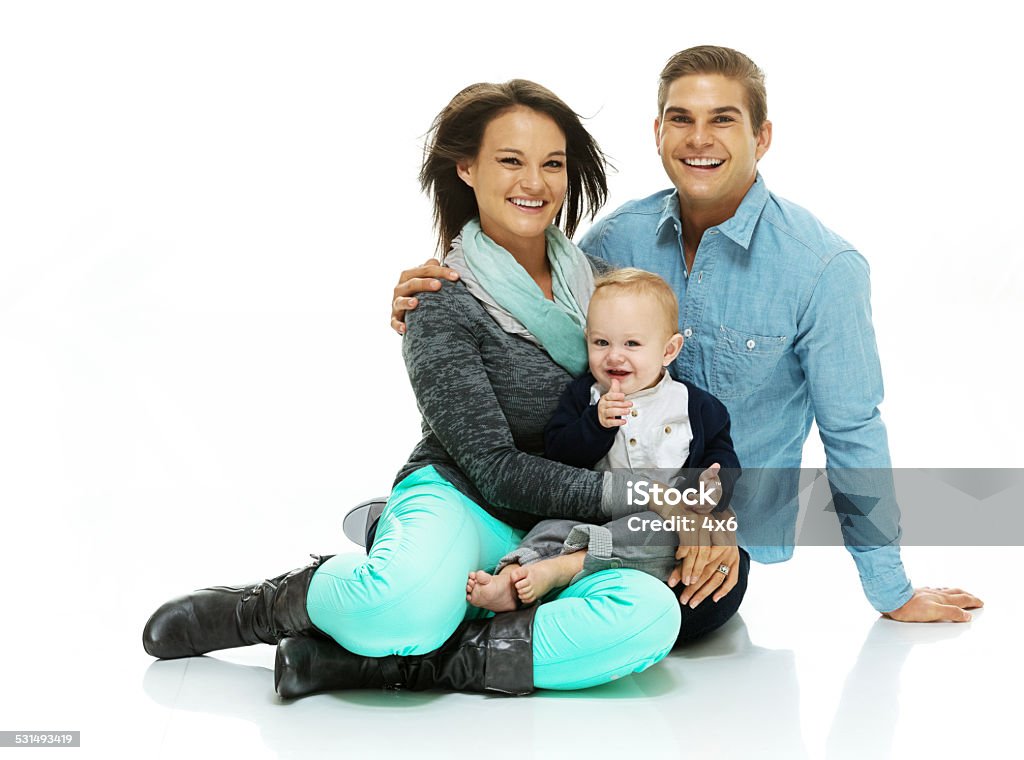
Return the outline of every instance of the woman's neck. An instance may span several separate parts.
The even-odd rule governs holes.
[[[493,240],[507,250],[537,284],[548,300],[554,300],[550,263],[547,256],[547,250],[546,237],[501,239],[489,235]]]

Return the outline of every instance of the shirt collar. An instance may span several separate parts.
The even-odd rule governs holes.
[[[744,249],[749,249],[753,233],[769,197],[769,193],[763,180],[758,172],[753,184],[744,197],[734,216],[717,226],[720,231]],[[673,190],[666,198],[657,226],[657,232],[660,234],[665,224],[670,221],[674,222],[677,233],[681,226],[681,220],[679,212],[678,190]]]
[[[655,395],[668,383],[673,382],[672,378],[667,370],[663,370],[660,380],[652,387],[629,394],[626,398],[630,400],[642,398]]]

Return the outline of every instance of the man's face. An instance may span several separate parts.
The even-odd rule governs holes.
[[[756,178],[756,162],[766,153],[771,141],[771,123],[766,121],[757,133],[753,132],[745,88],[740,82],[718,74],[699,74],[680,77],[669,85],[663,113],[655,120],[655,137],[664,168],[679,193],[681,210],[722,216],[721,222],[732,216]]]

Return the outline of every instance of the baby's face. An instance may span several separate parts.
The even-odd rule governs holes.
[[[604,391],[609,389],[613,380],[618,380],[622,393],[629,394],[652,387],[660,380],[663,368],[673,360],[678,353],[682,338],[673,343],[674,332],[668,333],[663,312],[655,297],[624,292],[617,288],[608,288],[597,291],[589,306],[587,325],[588,354],[590,370]]]

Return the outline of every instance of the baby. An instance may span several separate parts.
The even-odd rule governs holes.
[[[689,383],[674,381],[665,370],[682,350],[683,336],[678,333],[678,306],[673,290],[660,276],[631,268],[613,271],[597,279],[588,312],[586,334],[590,372],[570,382],[545,430],[545,456],[577,467],[629,471],[634,481],[670,482],[679,489],[698,485],[709,498],[694,510],[702,513],[727,507],[740,466],[731,442],[728,411],[717,398]],[[610,567],[635,568],[667,581],[677,564],[678,533],[638,528],[644,519],[657,520],[659,515],[645,512],[598,526],[571,520],[543,520],[534,527],[515,550],[502,559],[493,575],[481,569],[469,574],[466,599],[475,606],[499,612],[529,604],[583,576]]]

